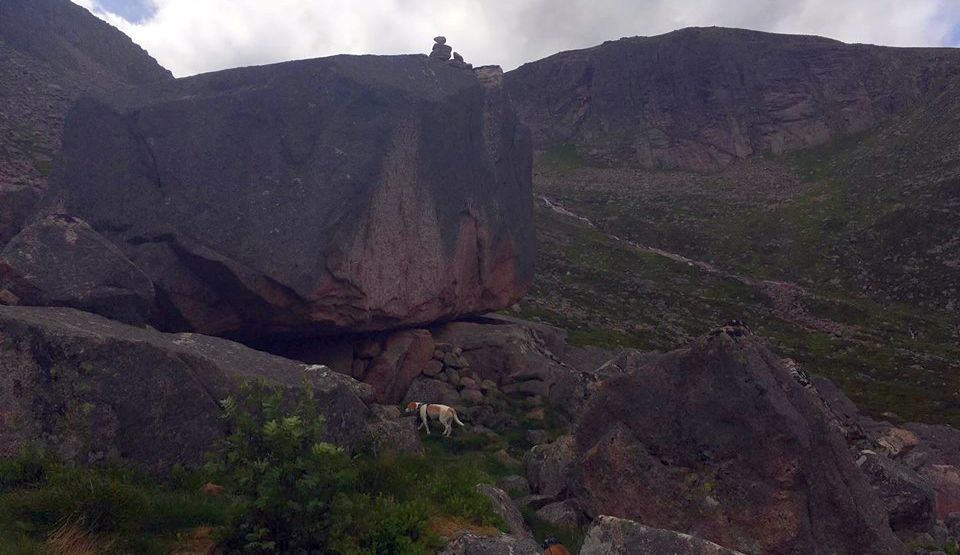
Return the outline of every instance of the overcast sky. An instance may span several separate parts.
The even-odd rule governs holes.
[[[563,50],[582,48],[626,36],[661,34],[681,27],[718,25],[788,33],[816,34],[841,40],[897,46],[960,46],[960,0],[429,0],[73,0],[128,34],[178,77],[214,70],[344,53],[428,53],[435,35],[444,34],[451,45],[473,64],[499,64],[507,70]]]

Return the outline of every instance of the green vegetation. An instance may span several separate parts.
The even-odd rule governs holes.
[[[431,554],[444,544],[441,535],[464,527],[492,534],[504,526],[486,497],[476,491],[476,483],[491,482],[512,470],[486,452],[472,451],[477,439],[467,435],[450,442],[427,441],[431,457],[357,455],[353,457],[322,440],[323,426],[309,388],[294,400],[262,384],[251,384],[237,397],[224,402],[226,416],[232,427],[231,435],[203,469],[189,472],[178,469],[158,479],[118,466],[83,468],[34,453],[0,461],[0,554],[54,554],[56,545],[92,546],[99,553],[166,553],[199,537],[243,553],[295,552],[300,550],[342,554]],[[224,486],[223,496],[204,496],[201,486],[208,481]]]
[[[587,166],[587,162],[578,154],[576,145],[565,143],[547,151],[542,154],[539,163],[553,171],[563,174]]]

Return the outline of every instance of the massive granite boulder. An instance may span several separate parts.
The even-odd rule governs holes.
[[[0,456],[16,454],[25,444],[52,451],[67,459],[83,463],[120,459],[154,470],[169,469],[172,465],[198,463],[225,433],[219,401],[236,392],[241,382],[258,379],[283,388],[301,388],[308,379],[316,393],[320,412],[325,415],[327,439],[350,449],[365,441],[367,409],[364,401],[372,396],[370,387],[334,372],[256,351],[227,340],[194,334],[167,334],[134,327],[70,308],[0,307]]]
[[[236,337],[387,329],[503,308],[523,296],[532,278],[534,259],[530,141],[506,100],[499,68],[457,69],[420,55],[399,56],[341,56],[230,70],[151,85],[113,95],[109,101],[80,100],[67,116],[62,163],[54,188],[57,203],[114,241],[154,281],[161,306],[160,327]]]
[[[575,432],[578,454],[570,480],[570,492],[589,516],[608,515],[635,520],[649,526],[688,533],[746,553],[863,554],[901,553],[903,547],[890,528],[884,507],[858,467],[817,392],[798,383],[780,360],[742,326],[725,326],[684,349],[650,360],[631,373],[606,380],[588,402]]]
[[[751,155],[767,152],[779,153],[825,142],[832,138],[862,131],[904,108],[930,88],[939,86],[938,78],[960,64],[960,52],[943,49],[908,49],[846,44],[821,37],[776,34],[713,27],[684,29],[658,36],[624,38],[587,49],[564,52],[525,65],[507,74],[508,89],[522,119],[531,127],[537,147],[542,150],[572,143],[580,155],[599,164],[631,164],[645,167],[714,170]]]

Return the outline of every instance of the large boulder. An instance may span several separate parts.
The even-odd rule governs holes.
[[[867,554],[898,553],[904,548],[890,528],[883,505],[859,469],[817,393],[797,383],[783,363],[743,327],[729,325],[696,341],[693,345],[651,360],[631,373],[606,380],[590,400],[575,430],[578,455],[570,490],[588,516],[609,515],[635,520],[654,527],[689,533],[749,553]]]
[[[629,520],[607,516],[600,516],[591,526],[580,551],[582,555],[743,555],[738,552],[690,535],[663,529],[652,528]]]
[[[574,436],[566,435],[558,438],[553,442],[534,446],[526,455],[524,459],[528,482],[533,493],[553,497],[561,497],[567,492],[568,484],[577,455]]]
[[[159,327],[236,337],[377,330],[414,325],[507,307],[525,293],[533,277],[534,251],[530,141],[508,104],[499,67],[460,70],[422,56],[341,56],[222,71],[116,92],[106,101],[80,100],[69,113],[64,133],[62,163],[52,186],[61,205],[116,243],[155,282],[163,309],[156,322]]]
[[[935,523],[934,512],[934,489],[918,474],[903,464],[866,449],[857,460],[857,464],[879,495],[888,513],[891,527],[903,540],[909,540],[931,529]]]
[[[25,228],[0,251],[0,291],[7,300],[5,304],[16,304],[38,306],[69,306],[135,325],[143,325],[147,320],[156,295],[151,280],[115,246],[79,219],[64,215],[50,215]]]
[[[119,458],[158,471],[176,464],[195,464],[225,433],[219,401],[236,392],[243,381],[262,379],[271,385],[296,390],[309,380],[317,396],[320,412],[325,415],[327,439],[348,448],[358,447],[365,439],[367,409],[364,400],[373,396],[370,387],[337,373],[256,351],[227,340],[194,334],[166,334],[125,325],[99,316],[68,308],[0,307],[0,456],[13,454],[26,444],[54,451],[66,459],[85,463]]]

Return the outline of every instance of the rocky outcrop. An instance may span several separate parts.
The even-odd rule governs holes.
[[[84,463],[121,459],[155,470],[167,469],[175,464],[195,464],[225,433],[219,401],[236,392],[241,382],[260,378],[280,387],[299,389],[308,379],[317,395],[319,412],[325,416],[327,439],[348,448],[358,447],[365,438],[366,401],[373,395],[369,387],[337,373],[259,352],[230,341],[194,334],[166,334],[121,324],[99,316],[66,308],[0,307],[0,455],[11,455],[27,444],[54,452],[65,459]]]
[[[11,304],[41,306],[68,306],[91,312],[134,325],[145,325],[156,296],[152,283],[118,248],[94,231],[82,220],[64,215],[50,215],[24,229],[0,251],[0,304]]]
[[[582,50],[563,52],[523,66],[507,74],[508,89],[522,119],[531,127],[537,147],[544,150],[566,144],[574,144],[579,155],[600,164],[629,164],[652,168],[676,168],[703,171],[714,170],[750,156],[766,152],[779,153],[826,142],[832,138],[865,130],[904,108],[938,83],[937,79],[960,64],[960,54],[942,49],[906,49],[847,44],[819,37],[775,34],[713,27],[684,29],[658,36],[625,38]]]
[[[71,110],[65,131],[62,170],[56,180],[55,192],[67,212],[84,219],[110,239],[151,278],[164,302],[156,323],[161,328],[239,337],[380,330],[423,323],[507,307],[524,294],[534,274],[530,140],[506,100],[499,67],[464,72],[413,54],[409,56],[341,56],[216,72],[115,94],[107,102],[81,101]]]
[[[664,554],[679,555],[743,555],[738,552],[690,535],[663,529],[652,528],[629,520],[607,516],[600,516],[591,526],[580,552],[581,555],[660,555]]]
[[[0,5],[0,98],[4,98],[0,121],[0,248],[16,234],[36,208],[46,188],[48,178],[60,149],[63,121],[70,106],[79,96],[100,94],[112,88],[171,79],[171,74],[121,32],[68,0],[4,0]]]
[[[373,404],[371,408],[372,417],[367,426],[367,434],[370,440],[370,446],[373,453],[377,455],[383,454],[402,455],[423,455],[424,447],[417,428],[416,415],[403,415],[397,407]]]
[[[890,529],[884,507],[863,476],[818,395],[795,380],[779,359],[743,327],[727,326],[683,349],[649,361],[628,375],[608,379],[591,398],[575,432],[578,455],[570,490],[589,517],[604,514],[635,520],[649,526],[689,533],[747,553],[811,553],[883,554],[900,552],[902,545]]]

